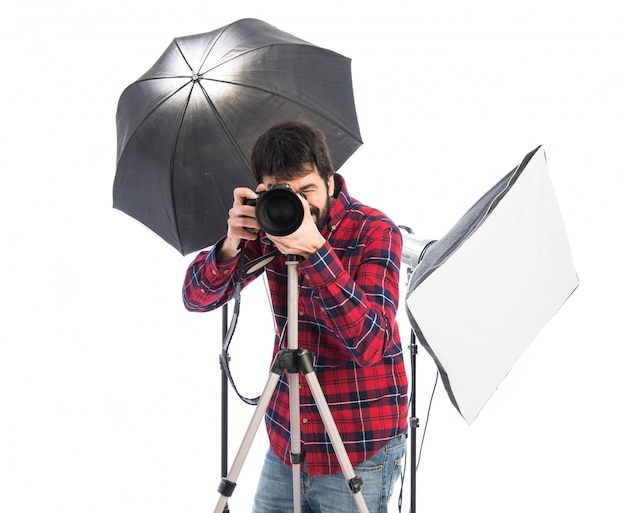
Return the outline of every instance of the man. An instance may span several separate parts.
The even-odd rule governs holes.
[[[312,351],[315,356],[315,372],[357,476],[363,480],[362,493],[370,512],[385,512],[405,449],[407,422],[408,386],[396,316],[399,299],[399,279],[402,249],[401,233],[392,221],[379,211],[360,203],[349,195],[343,178],[334,172],[323,134],[306,125],[289,122],[274,127],[257,139],[251,158],[252,169],[258,183],[257,192],[266,191],[274,184],[288,184],[304,206],[304,219],[294,233],[278,237],[261,232],[253,207],[246,200],[258,198],[255,192],[246,188],[235,188],[233,208],[229,211],[227,235],[209,251],[200,252],[187,270],[183,292],[184,304],[189,311],[208,311],[219,307],[231,299],[238,276],[237,269],[276,249],[281,253],[265,267],[277,329],[274,353],[286,347],[287,297],[287,255],[298,256],[298,347]],[[302,507],[304,512],[330,513],[359,511],[348,488],[307,382],[301,379],[301,442],[306,455],[302,468]],[[289,394],[287,380],[283,372],[265,414],[270,443],[254,503],[254,513],[285,513],[293,511],[290,458]],[[245,278],[244,285],[257,275]]]

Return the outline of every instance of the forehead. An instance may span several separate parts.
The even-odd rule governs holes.
[[[311,164],[304,165],[304,171],[308,168],[309,172],[296,178],[288,179],[278,177],[269,175],[264,177],[263,182],[266,185],[271,185],[279,183],[289,184],[294,190],[298,191],[304,188],[310,189],[311,188],[324,187],[324,182],[322,178],[319,174],[316,167]]]

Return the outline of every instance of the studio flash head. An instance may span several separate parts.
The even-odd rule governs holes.
[[[296,192],[287,184],[273,184],[269,190],[265,191],[261,191],[256,199],[246,199],[244,204],[255,206],[255,212],[256,218],[262,230],[269,235],[280,236],[286,236],[296,231],[300,226],[304,217],[304,210],[301,200]]]

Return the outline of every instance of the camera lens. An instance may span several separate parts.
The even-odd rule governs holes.
[[[258,222],[262,229],[270,235],[281,236],[289,235],[298,229],[301,224],[304,217],[304,212],[301,200],[296,193],[287,187],[279,188],[275,187],[261,195],[257,199],[255,213]]]

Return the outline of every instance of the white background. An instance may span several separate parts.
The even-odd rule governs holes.
[[[115,115],[120,92],[153,64],[174,37],[207,32],[244,17],[259,18],[301,38],[351,57],[357,110],[365,143],[341,169],[354,196],[378,207],[423,238],[439,238],[488,189],[536,146],[543,145],[570,241],[580,287],[530,346],[471,427],[451,405],[441,385],[436,390],[428,428],[423,431],[436,368],[425,351],[418,352],[418,411],[425,440],[418,476],[418,512],[430,513],[460,510],[488,512],[624,511],[624,314],[623,227],[626,59],[626,20],[618,1],[495,1],[384,2],[120,1],[96,2],[24,0],[2,16],[0,35],[2,43],[2,143],[0,382],[0,512],[212,512],[218,498],[220,394],[219,354],[222,313],[194,314],[185,311],[179,296],[184,272],[194,255],[183,256],[141,224],[111,206],[116,153]],[[243,394],[257,395],[266,380],[273,331],[262,283],[242,298],[242,315],[232,348],[233,371]],[[248,512],[267,438],[261,428],[230,503],[232,512]],[[238,446],[253,409],[231,399],[231,456]],[[402,324],[408,339],[409,327],[402,307]],[[408,511],[408,482],[403,511]]]

